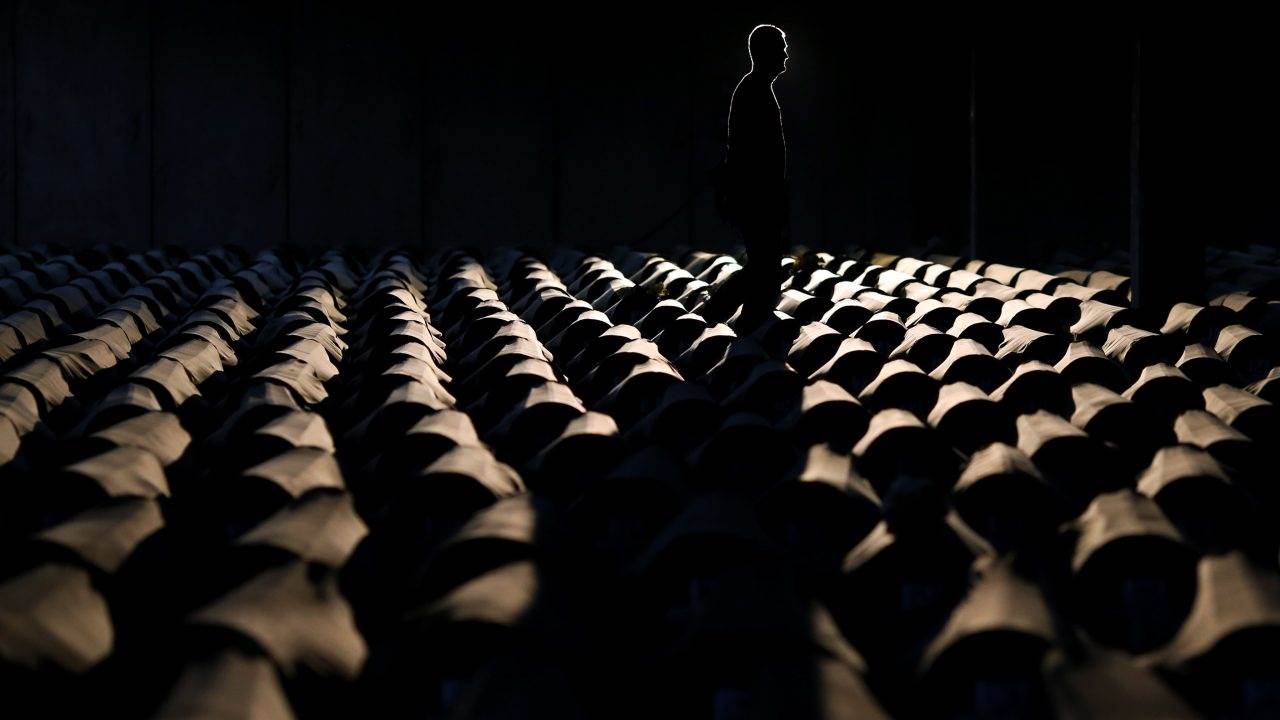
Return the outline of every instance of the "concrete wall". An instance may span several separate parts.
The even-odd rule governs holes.
[[[977,57],[979,251],[995,259],[1030,261],[1057,246],[1124,246],[1128,231],[1129,33],[1084,20],[1006,35],[950,17],[865,12],[853,22],[814,4],[738,3],[732,9],[682,6],[603,7],[593,12],[476,7],[444,10],[416,3],[216,0],[14,0],[0,15],[0,243],[112,241],[140,248],[152,244],[410,242],[610,244],[635,241],[701,187],[722,153],[727,100],[747,64],[742,41],[758,21],[776,22],[790,33],[792,68],[776,85],[788,134],[794,241],[819,248],[859,244],[892,249],[936,237],[959,252],[968,242],[969,57]],[[1216,142],[1249,161],[1205,163],[1224,176],[1270,167],[1277,150],[1262,94],[1239,78],[1235,83],[1207,83],[1217,103],[1243,118]],[[1239,181],[1214,194],[1241,237],[1266,238],[1277,225],[1268,185]],[[704,192],[646,242],[724,247],[733,240]],[[1275,52],[1258,45],[1232,66],[1258,66]]]
[[[151,244],[388,242],[545,243],[553,240],[595,245],[634,241],[656,228],[647,243],[726,247],[734,238],[712,209],[710,193],[695,194],[721,156],[728,99],[748,64],[743,41],[751,26],[767,18],[791,33],[793,70],[777,84],[789,138],[795,241],[815,246],[905,241],[911,234],[911,168],[902,164],[910,138],[893,84],[896,59],[868,48],[886,43],[872,27],[850,36],[816,12],[764,5],[721,11],[602,8],[595,16],[446,10],[389,2],[352,6],[333,2],[19,0],[0,25],[0,42],[13,47],[0,61],[0,240],[13,243],[109,241],[140,248]],[[657,226],[692,195],[690,209]]]

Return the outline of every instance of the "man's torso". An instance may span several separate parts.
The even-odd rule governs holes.
[[[770,82],[748,74],[739,83],[732,98],[729,121],[728,148],[728,165],[735,174],[763,181],[784,179],[786,170],[786,150],[780,110]]]
[[[730,108],[726,165],[735,222],[743,227],[780,226],[785,223],[786,187],[786,149],[779,106],[769,81],[749,74],[742,79],[735,90]]]

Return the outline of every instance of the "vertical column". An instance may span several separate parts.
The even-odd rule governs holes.
[[[150,101],[147,3],[137,0],[104,3],[69,0],[20,1],[17,18],[17,142],[19,234],[24,244],[48,241],[86,243],[113,242],[136,248],[150,243]]]
[[[1142,36],[1139,84],[1141,121],[1138,154],[1140,198],[1139,228],[1132,259],[1134,305],[1156,309],[1178,300],[1204,301],[1203,256],[1206,236],[1231,242],[1231,208],[1236,201],[1242,167],[1227,149],[1236,139],[1232,136],[1241,132],[1239,108],[1220,94],[1236,81],[1231,74],[1238,71],[1229,60],[1234,51],[1186,44],[1154,33]]]
[[[288,13],[285,5],[239,1],[200,0],[175,4],[155,4],[154,76],[155,171],[153,175],[157,242],[203,246],[234,241],[252,249],[285,241],[285,185],[288,171],[286,122],[287,96],[285,55],[281,50],[286,40]]]
[[[702,105],[697,97],[698,79],[700,72],[696,47],[698,41],[697,24],[689,24],[681,35],[684,44],[687,82],[685,88],[688,103],[687,145],[686,189],[692,198],[685,210],[685,243],[690,247],[697,247],[696,205],[698,188],[708,179],[703,176],[710,169],[698,167],[698,114]]]
[[[693,4],[688,21],[693,29],[693,57],[698,70],[691,91],[696,100],[697,113],[693,130],[693,162],[698,172],[706,172],[724,160],[729,104],[737,82],[749,68],[746,45],[747,34],[760,16],[727,9]],[[691,205],[693,231],[700,249],[728,250],[736,239],[732,230],[721,218],[714,204],[714,194],[708,192],[697,196]],[[784,107],[784,123],[792,120]]]
[[[529,11],[505,16],[502,25],[452,15],[447,11],[433,11],[431,25],[421,27],[424,58],[424,196],[428,243],[459,242],[482,246],[503,243],[548,243],[552,237],[553,171],[550,77],[551,55],[556,52],[556,40],[547,38],[547,20]]]
[[[968,256],[979,257],[978,216],[979,199],[978,194],[978,157],[977,138],[978,116],[977,93],[978,71],[978,58],[976,46],[971,46],[969,50],[968,105],[968,175],[967,230]]]
[[[910,184],[911,230],[909,237],[912,246],[935,252],[963,253],[968,242],[967,222],[970,163],[970,49],[960,34],[949,28],[944,31],[929,31],[916,34],[919,46],[904,63],[899,83],[910,90],[907,96],[908,116],[903,124],[911,150]]]
[[[310,245],[415,243],[422,235],[422,139],[423,131],[419,52],[436,40],[424,16],[389,2],[363,3],[355,13],[347,2],[309,2],[296,4],[293,24],[290,87],[290,137],[289,224],[292,241]]]
[[[18,4],[14,2],[0,9],[0,244],[14,244],[18,242],[17,234],[16,197],[17,153],[15,128],[16,108],[16,94],[14,84],[16,76],[16,21]]]
[[[560,85],[558,124],[561,199],[560,242],[575,244],[637,243],[642,247],[668,246],[685,240],[688,228],[675,213],[688,196],[686,179],[689,171],[688,100],[686,55],[680,46],[681,27],[658,31],[651,23],[599,17],[601,25],[612,22],[609,32],[572,36],[563,42],[573,50],[557,70]],[[590,23],[593,18],[580,16],[579,22]]]
[[[565,84],[563,75],[565,62],[561,49],[561,42],[556,41],[551,52],[547,75],[548,81],[547,90],[550,113],[550,209],[550,240],[557,245],[563,242],[564,174],[564,156],[565,152],[564,133],[564,123]]]
[[[1144,256],[1144,248],[1142,240],[1143,195],[1142,180],[1142,81],[1143,71],[1141,38],[1136,36],[1132,40],[1130,102],[1130,141],[1129,156],[1130,162],[1129,185],[1129,247],[1131,262],[1131,300],[1138,306],[1146,291],[1147,260]]]
[[[825,195],[830,178],[828,167],[832,155],[837,153],[830,130],[832,123],[829,114],[834,108],[827,100],[826,84],[841,71],[832,65],[844,43],[821,14],[804,8],[786,8],[779,12],[757,15],[758,21],[776,23],[787,33],[790,58],[787,71],[775,82],[775,92],[781,106],[787,145],[787,171],[790,190],[790,239],[792,243],[813,249],[820,248],[831,231]],[[744,30],[738,46],[731,51],[745,60],[745,35],[757,20],[753,20]]]
[[[1083,25],[1048,29],[1030,36],[981,38],[976,100],[981,115],[977,128],[980,256],[985,260],[1045,265],[1059,248],[1087,258],[1096,258],[1128,247],[1129,44],[1126,34],[1109,28]]]

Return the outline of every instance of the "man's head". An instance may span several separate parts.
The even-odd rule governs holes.
[[[785,71],[788,56],[786,38],[785,33],[776,26],[766,24],[762,24],[755,27],[751,32],[748,39],[749,53],[752,61],[753,71],[762,72],[771,76],[777,76]]]

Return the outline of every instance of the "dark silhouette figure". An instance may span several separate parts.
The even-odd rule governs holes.
[[[747,262],[739,288],[744,295],[742,313],[737,324],[740,329],[750,330],[765,320],[776,306],[782,277],[780,263],[784,251],[783,234],[788,219],[788,200],[786,178],[786,147],[779,104],[773,91],[773,82],[785,71],[788,54],[785,34],[773,25],[758,25],[750,34],[747,42],[752,68],[739,82],[731,100],[728,123],[728,142],[725,167],[730,221],[737,227],[747,251]]]

